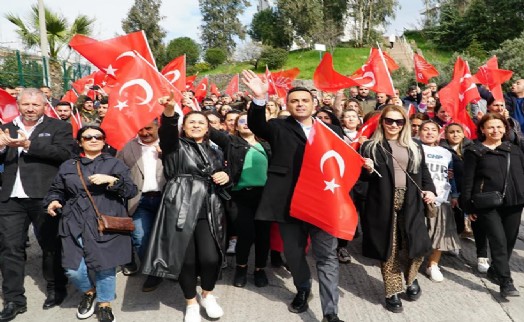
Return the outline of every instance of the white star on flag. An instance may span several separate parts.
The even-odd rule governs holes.
[[[326,185],[326,188],[325,186],[324,191],[329,190],[334,194],[336,188],[340,187],[341,186],[336,183],[334,178],[330,181],[324,181]]]
[[[121,112],[123,108],[128,107],[127,100],[125,101],[121,101],[117,100],[117,105],[115,105],[115,108],[118,108]]]
[[[114,77],[116,76],[115,73],[118,69],[114,69],[111,64],[105,69],[106,74],[110,75]]]

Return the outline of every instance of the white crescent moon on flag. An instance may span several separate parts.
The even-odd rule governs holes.
[[[121,58],[124,57],[134,57],[137,55],[132,51],[128,51],[124,52],[118,56],[115,60],[116,61]]]
[[[127,88],[131,86],[137,85],[143,88],[146,94],[146,98],[141,102],[137,104],[139,105],[145,105],[149,103],[152,100],[153,96],[153,90],[151,86],[146,80],[142,79],[134,79],[127,82],[121,87],[119,91],[119,95],[121,95],[123,91]]]
[[[206,90],[207,89],[206,84],[202,84],[202,90]]]
[[[376,82],[374,73],[370,71],[368,71],[363,74],[362,78],[368,77],[372,79],[373,80],[368,83],[361,86],[369,87],[373,87],[374,86]]]
[[[170,83],[174,83],[180,78],[181,74],[179,70],[172,70],[174,71],[170,71],[163,75],[169,80]],[[168,77],[170,75],[173,75],[173,77],[170,81]]]
[[[323,167],[325,162],[330,158],[335,158],[339,167],[340,177],[343,177],[345,170],[345,163],[343,159],[339,153],[333,150],[328,150],[321,158],[320,163],[320,167],[322,174],[323,172]]]

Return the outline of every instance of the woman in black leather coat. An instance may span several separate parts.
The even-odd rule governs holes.
[[[179,136],[178,123],[179,116],[174,110],[174,99],[165,97],[158,102],[165,107],[159,130],[160,145],[166,183],[160,207],[152,229],[149,245],[144,262],[143,272],[150,275],[178,279],[187,302],[185,321],[200,321],[200,305],[204,307],[208,316],[215,319],[223,316],[223,311],[211,293],[218,279],[224,255],[224,210],[220,195],[224,195],[222,187],[229,182],[229,175],[223,171],[222,163],[216,151],[210,147],[207,135],[210,123],[202,112],[193,111],[186,114],[183,121],[183,131]],[[196,289],[198,276],[200,276],[202,292],[197,301]]]

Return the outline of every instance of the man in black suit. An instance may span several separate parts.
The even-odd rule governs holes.
[[[255,135],[268,141],[271,146],[272,154],[268,169],[268,177],[258,210],[256,214],[256,220],[278,221],[284,245],[284,252],[298,293],[288,308],[292,313],[300,313],[307,310],[311,287],[311,275],[306,258],[306,248],[308,236],[310,236],[313,253],[316,261],[319,279],[320,297],[324,317],[323,321],[330,322],[342,322],[338,317],[338,282],[339,268],[336,250],[337,246],[337,239],[326,232],[315,226],[291,217],[289,213],[293,192],[301,170],[306,141],[314,121],[312,117],[314,110],[312,93],[305,88],[295,87],[288,92],[286,106],[291,115],[285,119],[274,119],[266,121],[265,108],[268,86],[267,82],[262,81],[253,71],[243,71],[243,83],[252,90],[254,97],[248,113],[248,123],[249,127]],[[330,127],[342,137],[342,128]]]
[[[19,116],[10,123],[0,126],[0,163],[4,163],[5,167],[0,195],[0,269],[3,277],[2,284],[4,308],[0,315],[0,321],[8,321],[27,310],[24,285],[25,263],[25,244],[28,234],[28,227],[32,222],[40,246],[43,252],[42,272],[47,282],[47,297],[42,308],[46,309],[61,303],[66,295],[66,287],[67,280],[61,265],[60,244],[57,233],[58,224],[57,219],[47,215],[42,202],[61,163],[69,158],[73,143],[71,124],[44,116],[47,101],[45,95],[36,88],[23,89],[18,98]]]

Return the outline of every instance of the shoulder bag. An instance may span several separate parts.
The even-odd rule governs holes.
[[[132,218],[128,216],[124,217],[118,217],[106,215],[100,213],[85,182],[80,166],[80,161],[77,161],[77,171],[81,181],[83,187],[95,211],[98,223],[98,230],[100,234],[105,233],[129,233],[133,232],[134,228],[134,224]]]
[[[504,185],[503,192],[496,191],[482,192],[482,188],[484,183],[482,180],[481,187],[481,192],[476,194],[472,195],[472,203],[476,209],[485,209],[496,208],[502,206],[503,204],[506,191],[508,178],[510,169],[510,160],[511,156],[509,152],[507,154],[507,168],[506,175],[504,181]]]

